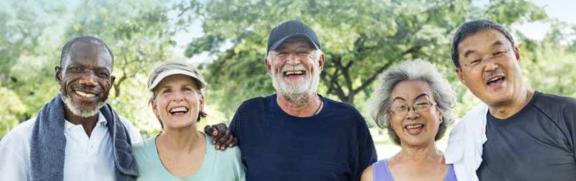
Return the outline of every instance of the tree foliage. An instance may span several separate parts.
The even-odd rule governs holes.
[[[196,28],[195,23],[201,22],[202,34],[190,42],[185,51],[186,56],[191,57],[207,53],[215,60],[201,66],[209,84],[206,97],[212,118],[223,119],[214,108],[225,113],[225,117],[229,118],[241,102],[252,97],[272,94],[274,90],[264,64],[267,37],[270,29],[281,22],[291,19],[300,19],[315,29],[321,40],[327,60],[319,92],[325,96],[353,104],[361,110],[365,102],[371,94],[376,76],[390,66],[404,60],[423,59],[433,62],[448,78],[456,90],[459,103],[456,107],[456,112],[461,114],[477,101],[456,79],[449,55],[449,45],[451,36],[457,26],[466,20],[486,18],[499,22],[513,30],[522,51],[522,67],[528,83],[537,90],[575,97],[576,74],[572,71],[571,61],[576,57],[576,26],[547,19],[545,11],[526,0],[467,0],[463,1],[443,0],[309,0],[300,1],[280,0],[271,1],[259,0],[186,0],[176,3],[150,0],[100,1],[80,0],[50,1],[46,0],[1,0],[0,5],[0,103],[0,137],[19,123],[30,118],[50,99],[58,93],[58,85],[54,78],[54,66],[58,65],[60,52],[64,43],[76,36],[89,35],[99,37],[109,45],[114,53],[115,59],[113,74],[116,78],[109,101],[121,115],[125,116],[144,132],[153,132],[157,121],[151,113],[147,102],[150,95],[145,86],[150,69],[159,62],[172,58],[171,49],[176,46],[177,34]],[[513,29],[514,25],[534,21],[554,22],[554,26],[544,40],[532,40]]]
[[[184,10],[196,12],[196,16],[202,20],[203,35],[190,43],[186,52],[188,57],[204,52],[209,52],[217,57],[214,62],[205,66],[206,75],[211,85],[213,96],[222,110],[230,115],[242,101],[251,97],[269,94],[273,92],[271,81],[266,72],[264,61],[267,38],[270,29],[281,22],[292,19],[301,19],[315,30],[320,38],[327,61],[321,77],[320,93],[351,104],[362,102],[371,94],[374,81],[381,72],[400,61],[415,59],[424,59],[445,67],[450,67],[449,46],[451,34],[459,24],[469,19],[488,18],[509,26],[514,23],[538,20],[546,17],[542,9],[529,2],[523,0],[503,1],[490,1],[487,5],[477,6],[471,1],[425,0],[326,0],[304,1],[278,0],[274,1],[256,0],[214,0],[203,3],[188,1],[184,3],[190,5]],[[455,80],[451,67],[443,70],[451,75],[451,80]]]
[[[0,108],[0,136],[12,127],[34,115],[40,108],[44,104],[58,93],[58,85],[54,78],[54,68],[59,62],[61,48],[66,41],[78,36],[88,35],[98,37],[109,45],[115,56],[115,60],[113,73],[116,77],[109,101],[119,112],[140,127],[146,128],[145,121],[142,115],[147,114],[148,107],[147,102],[149,96],[145,86],[145,81],[151,67],[157,62],[166,60],[168,56],[167,50],[175,43],[171,40],[174,33],[167,14],[170,9],[168,5],[149,0],[114,1],[110,0],[98,1],[71,1],[67,2],[37,1],[23,1],[10,0],[2,2],[3,6],[0,10],[0,58],[2,62],[0,66],[0,102],[7,103]]]

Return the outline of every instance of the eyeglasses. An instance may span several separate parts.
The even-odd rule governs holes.
[[[420,113],[427,111],[431,108],[431,107],[436,105],[436,103],[428,100],[417,100],[412,106],[408,106],[408,104],[404,103],[393,103],[393,104],[390,109],[393,114],[400,117],[405,117],[412,108],[415,112]]]
[[[479,58],[469,58],[473,60],[463,64],[463,66],[471,70],[476,70],[481,67],[483,66],[480,66],[491,60],[497,60],[501,58],[506,56],[510,51],[510,48],[507,48],[503,50],[498,50],[493,53],[490,55]]]
[[[110,72],[107,68],[101,67],[94,68],[90,68],[83,66],[74,65],[70,65],[66,67],[65,70],[67,73],[76,74],[81,74],[90,73],[95,75],[100,78],[109,79],[111,75],[110,76]]]
[[[292,56],[299,61],[310,59],[312,59],[315,54],[316,53],[312,50],[298,50],[296,51],[272,51],[272,56],[276,58],[278,60],[285,60]]]

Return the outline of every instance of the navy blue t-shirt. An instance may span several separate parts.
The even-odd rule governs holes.
[[[544,180],[565,181],[576,181],[576,100],[572,98],[563,97],[536,92],[531,100],[522,110],[511,117],[503,120],[494,117],[488,112],[486,130],[487,141],[483,146],[483,161],[477,172],[480,180],[492,181],[496,180],[515,181],[519,180],[526,181],[540,181]]]
[[[238,139],[238,145],[241,150],[242,161],[246,169],[246,180],[251,181],[292,181],[296,180],[303,181],[358,181],[363,170],[376,161],[376,151],[370,134],[365,121],[356,109],[349,105],[323,98],[324,107],[319,114],[309,117],[302,118],[292,116],[286,113],[278,106],[275,95],[254,98],[245,102],[238,108],[230,126],[231,131]]]

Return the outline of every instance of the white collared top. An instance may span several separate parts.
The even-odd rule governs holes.
[[[64,172],[64,180],[101,181],[114,180],[115,174],[115,168],[113,158],[112,140],[106,126],[107,120],[99,113],[98,121],[93,130],[90,136],[88,136],[81,125],[75,125],[67,121],[65,123],[65,133],[66,142]],[[3,180],[31,180],[30,144],[33,128],[36,118],[33,118],[21,124],[8,133],[0,142],[0,174]],[[137,143],[142,141],[140,134],[129,122],[121,118],[121,120],[127,129],[132,143]]]

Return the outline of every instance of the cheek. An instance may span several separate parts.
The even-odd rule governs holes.
[[[428,123],[435,126],[431,127],[433,128],[437,131],[441,122],[442,117],[441,117],[440,113],[436,110],[435,110],[431,112],[432,113],[428,115],[427,120],[430,122]]]
[[[69,80],[71,79],[64,79],[66,78],[62,79],[59,83],[61,92],[65,95],[71,94],[70,93],[72,90],[72,85],[73,85],[72,81]]]
[[[281,74],[283,67],[283,65],[276,64],[275,66],[274,64],[274,70],[276,74]]]
[[[167,102],[163,100],[167,100],[165,99],[157,99],[153,105],[152,104],[153,108],[153,109],[156,115],[160,115],[168,113],[167,112],[164,108],[166,107]]]
[[[108,89],[109,91],[111,87],[111,81],[107,80],[101,80],[103,81],[99,81],[102,88],[105,92],[106,93],[108,93]]]
[[[63,78],[60,82],[61,87],[65,89],[69,89],[69,87],[73,84],[70,78]]]
[[[392,128],[396,133],[397,135],[401,132],[403,128],[402,127],[402,120],[397,118],[392,118],[390,123],[392,127]]]
[[[483,82],[482,77],[483,76],[479,73],[475,74],[466,74],[464,77],[464,84],[471,89],[475,89],[482,86]]]
[[[194,103],[196,107],[198,110],[202,110],[203,108],[203,102],[201,96],[196,96],[194,100]]]

